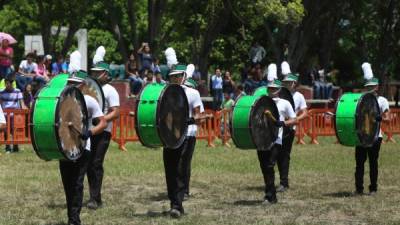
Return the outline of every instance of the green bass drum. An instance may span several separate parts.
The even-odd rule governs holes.
[[[238,100],[233,109],[230,125],[232,140],[237,147],[241,149],[247,149],[268,150],[271,148],[278,136],[278,129],[273,122],[268,119],[264,112],[268,109],[275,118],[279,119],[279,113],[275,103],[270,97],[266,96],[258,97],[260,96],[241,96]]]
[[[265,86],[261,87],[260,87],[254,90],[256,91],[253,92],[253,96],[260,96],[258,97],[264,96],[268,96],[268,88]]]
[[[363,94],[359,93],[346,93],[341,96],[336,106],[336,112],[334,120],[335,122],[335,130],[337,138],[342,145],[349,146],[359,146],[370,147],[377,140],[380,129],[380,123],[376,119],[380,114],[380,109],[376,97],[370,93]]]
[[[73,161],[79,159],[83,152],[86,142],[80,139],[80,133],[88,128],[88,115],[84,98],[78,88],[67,86],[67,82],[68,74],[63,74],[58,76],[41,89],[36,96],[32,107],[30,124],[32,143],[34,149],[36,153],[41,159],[47,160],[69,160]]]
[[[167,85],[153,83],[145,86],[141,92],[137,101],[135,123],[135,129],[141,143],[147,147],[164,147],[172,149],[178,148],[184,141],[188,128],[189,110],[188,101],[184,89],[180,85],[172,84]]]

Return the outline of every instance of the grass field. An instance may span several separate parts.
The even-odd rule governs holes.
[[[255,151],[240,151],[234,148],[206,148],[204,142],[198,142],[193,162],[191,190],[194,196],[183,204],[188,214],[178,220],[163,216],[162,211],[168,209],[169,203],[166,197],[166,189],[162,159],[162,151],[147,149],[135,143],[127,146],[129,152],[120,152],[114,143],[109,151],[105,163],[106,173],[103,191],[104,207],[94,212],[83,207],[81,218],[84,224],[108,225],[113,224],[400,224],[400,169],[399,144],[386,144],[381,147],[378,195],[374,196],[353,196],[354,186],[354,150],[333,143],[333,139],[322,139],[320,145],[294,146],[290,174],[291,188],[288,192],[278,195],[278,204],[268,207],[261,205],[263,194],[263,181]],[[44,162],[35,155],[29,146],[25,146],[21,153],[7,155],[3,153],[0,157],[0,224],[10,225],[15,224],[65,224],[67,220],[64,194],[58,169],[58,162]],[[368,169],[366,169],[365,183],[367,188],[369,184]],[[85,187],[85,202],[89,195]]]

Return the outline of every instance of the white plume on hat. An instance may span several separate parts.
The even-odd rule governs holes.
[[[81,55],[79,51],[77,50],[75,50],[70,56],[70,62],[68,71],[69,73],[78,72],[81,68]]]
[[[277,74],[277,68],[276,64],[272,63],[270,64],[269,65],[267,69],[267,77],[268,81],[272,81],[276,79],[278,79]]]
[[[373,73],[371,68],[371,64],[367,62],[364,62],[361,67],[362,67],[363,72],[364,74],[364,78],[367,80],[369,80],[373,78]]]
[[[165,54],[167,61],[167,66],[171,69],[172,66],[178,64],[178,63],[175,50],[171,47],[170,47],[165,50]]]
[[[286,75],[291,73],[291,71],[289,63],[287,61],[283,61],[281,65],[281,69],[282,75]]]
[[[193,64],[189,64],[186,69],[186,78],[192,78],[193,72],[194,74],[195,66]]]
[[[97,63],[102,62],[104,61],[104,57],[106,53],[105,47],[103,46],[99,46],[97,49],[93,59],[93,64],[96,65]]]

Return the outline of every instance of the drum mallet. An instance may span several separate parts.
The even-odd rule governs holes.
[[[272,115],[271,111],[267,110],[265,110],[264,113],[267,117],[275,123],[277,121],[275,117]]]

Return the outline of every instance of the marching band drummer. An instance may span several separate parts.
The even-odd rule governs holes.
[[[269,82],[267,86],[269,95],[274,101],[276,105],[279,112],[279,119],[276,119],[275,125],[279,128],[278,136],[273,146],[268,150],[261,150],[257,149],[258,158],[263,175],[265,184],[265,195],[263,204],[268,205],[277,203],[276,190],[274,182],[275,182],[275,175],[274,168],[277,158],[279,154],[282,150],[282,146],[283,126],[293,126],[296,122],[296,116],[291,105],[287,100],[279,98],[279,92],[281,88],[281,81],[276,79]],[[271,114],[266,114],[271,120],[275,121]]]
[[[59,167],[62,180],[66,197],[67,206],[68,222],[69,225],[81,225],[80,216],[80,212],[82,207],[83,195],[84,178],[88,164],[91,150],[91,144],[90,140],[92,136],[101,133],[107,127],[106,121],[98,103],[93,97],[84,94],[84,97],[88,113],[88,118],[91,128],[81,133],[80,136],[82,140],[87,140],[83,155],[76,162],[60,160],[59,163]],[[76,68],[69,71],[71,73],[79,71],[80,65],[80,53],[76,51],[71,54],[71,65],[78,65],[75,67],[70,65],[70,68]],[[68,80],[68,85],[74,85],[82,91],[86,82],[82,78],[71,76]],[[97,119],[100,122],[95,126],[91,125],[93,119]]]
[[[371,147],[356,146],[355,157],[356,161],[355,178],[356,194],[362,195],[364,187],[363,188],[364,165],[368,155],[369,160],[370,176],[370,182],[369,191],[370,195],[375,195],[377,191],[378,167],[378,161],[380,148],[382,141],[382,130],[380,130],[378,139],[374,143]],[[381,115],[376,118],[377,121],[381,121],[386,122],[390,121],[389,114],[389,104],[386,98],[378,96],[379,84],[379,80],[373,77],[371,66],[369,63],[363,63],[362,66],[364,77],[367,81],[364,86],[367,92],[374,94],[377,98],[378,104],[380,109]]]
[[[110,144],[112,127],[112,122],[119,117],[119,110],[120,104],[119,95],[115,88],[109,84],[108,84],[111,79],[109,73],[110,71],[109,64],[103,62],[101,58],[97,64],[91,70],[92,75],[98,80],[102,87],[105,99],[105,108],[104,117],[107,123],[107,126],[105,130],[92,138],[93,145],[92,152],[87,170],[87,174],[89,186],[90,198],[87,207],[94,210],[102,206],[101,190],[104,173],[104,169],[103,165],[106,153]],[[102,54],[103,58],[104,54]]]
[[[172,70],[169,74],[170,82],[173,84],[184,84],[182,87],[184,88],[189,104],[189,124],[187,136],[181,146],[176,149],[163,148],[163,156],[165,172],[167,187],[168,197],[170,201],[170,209],[167,214],[174,218],[180,218],[184,213],[184,209],[182,203],[185,197],[188,197],[189,191],[189,185],[191,169],[191,163],[196,141],[195,137],[197,129],[196,123],[199,122],[200,114],[205,111],[198,91],[194,89],[195,85],[194,80],[189,78],[185,80],[185,76],[186,74],[184,70]]]
[[[289,187],[289,181],[288,176],[289,174],[290,156],[295,135],[296,131],[296,125],[288,129],[283,130],[290,133],[283,135],[282,147],[282,151],[278,155],[277,162],[280,178],[280,184],[278,188],[277,187],[277,192],[282,192],[286,191]],[[284,87],[285,87],[292,93],[294,104],[295,112],[297,116],[296,123],[304,119],[307,115],[307,107],[305,99],[303,95],[295,89],[297,84],[298,78],[298,74],[291,73],[290,68],[288,63],[282,65],[282,71],[288,71],[282,82]]]

